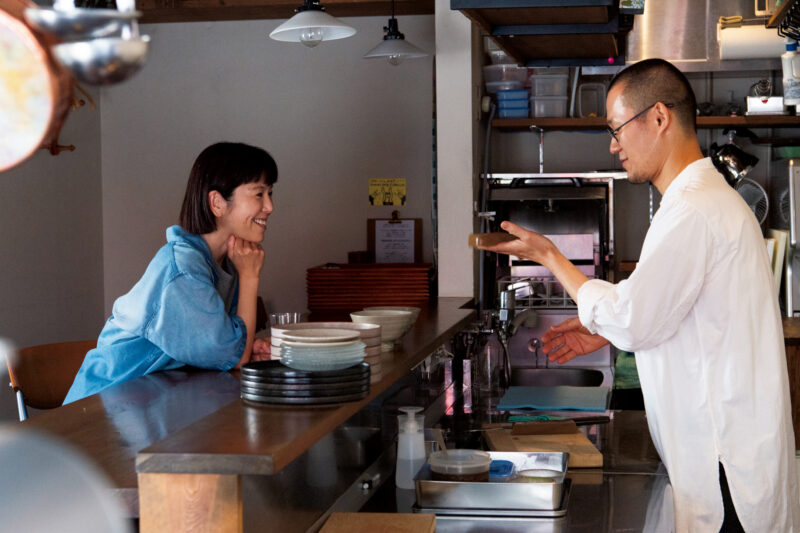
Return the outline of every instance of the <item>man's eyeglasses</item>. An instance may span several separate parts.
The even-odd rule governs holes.
[[[605,127],[607,131],[615,141],[619,143],[619,140],[617,136],[618,132],[626,125],[638,118],[644,114],[657,104],[659,102],[655,102],[638,113],[616,128],[613,129],[609,126]],[[664,105],[668,108],[672,108],[676,105],[674,104],[665,103]]]

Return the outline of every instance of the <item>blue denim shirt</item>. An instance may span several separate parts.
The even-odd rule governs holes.
[[[154,257],[143,276],[129,292],[115,301],[112,313],[99,336],[97,348],[88,352],[63,404],[69,403],[98,392],[110,386],[157,371],[179,368],[185,365],[218,370],[229,370],[239,362],[246,344],[246,328],[242,319],[235,314],[238,295],[238,277],[224,271],[213,259],[207,245],[201,236],[188,233],[178,226],[172,226],[166,232],[167,242]]]

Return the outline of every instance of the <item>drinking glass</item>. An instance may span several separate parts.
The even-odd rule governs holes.
[[[270,326],[276,326],[296,323],[306,321],[305,313],[301,312],[281,312],[279,313],[269,313],[269,322]]]

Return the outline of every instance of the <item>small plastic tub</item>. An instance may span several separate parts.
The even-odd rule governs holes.
[[[528,106],[524,108],[512,109],[499,109],[497,113],[498,118],[529,118],[529,111]]]
[[[567,93],[568,79],[568,75],[546,74],[533,74],[530,78],[531,91],[532,95],[539,96],[565,96]]]
[[[529,91],[525,89],[519,90],[498,90],[496,96],[499,103],[506,100],[527,100],[529,97]]]
[[[486,89],[488,93],[496,93],[502,90],[518,90],[523,89],[524,85],[524,81],[498,81],[492,82],[486,81]]]
[[[524,84],[528,77],[528,69],[525,67],[520,67],[514,64],[498,64],[494,65],[487,65],[483,67],[484,80],[488,83],[490,82],[509,81],[517,81]]]
[[[429,458],[429,462],[431,469],[431,476],[434,480],[445,481],[478,482],[489,481],[489,471],[492,460],[490,454],[479,450],[465,449],[453,449],[447,451],[447,457],[440,451],[432,453]]]
[[[542,469],[531,469],[529,470],[523,470],[518,472],[514,480],[515,482],[526,483],[555,483],[560,482],[560,478],[563,478],[563,473],[558,471]]]
[[[530,105],[531,117],[541,118],[546,117],[566,117],[567,113],[567,96],[558,97],[554,96],[535,96],[530,98]]]
[[[514,474],[514,463],[506,460],[494,460],[490,463],[489,476],[489,482],[507,482]]]
[[[529,99],[520,99],[518,100],[498,100],[498,109],[502,110],[507,109],[529,109]]]

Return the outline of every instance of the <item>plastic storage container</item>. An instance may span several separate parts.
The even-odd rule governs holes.
[[[528,118],[530,114],[529,108],[527,107],[516,109],[498,109],[497,114],[498,118]]]
[[[429,461],[433,479],[444,481],[459,481],[472,482],[489,480],[489,471],[492,460],[490,454],[479,450],[463,449],[447,450],[447,457],[443,451],[432,453],[429,457]]]
[[[494,460],[490,463],[489,478],[489,482],[504,482],[509,480],[514,474],[514,463],[507,460]]]
[[[533,74],[530,78],[531,91],[532,95],[539,96],[564,96],[567,94],[568,80],[568,75],[564,74]]]
[[[530,95],[528,90],[524,89],[520,90],[504,90],[498,91],[496,96],[499,103],[505,100],[528,100]]]
[[[526,67],[522,67],[512,64],[498,64],[496,65],[487,65],[483,67],[484,80],[488,83],[492,82],[507,81],[515,81],[520,82],[523,86],[528,76],[528,70]]]
[[[541,118],[548,117],[566,117],[567,113],[567,96],[535,96],[530,98],[530,105],[531,117]]]
[[[526,99],[510,100],[499,100],[497,106],[499,110],[510,109],[523,109],[527,110],[529,107],[529,101],[526,97]]]
[[[502,90],[518,90],[523,89],[524,85],[524,81],[502,81],[490,82],[486,81],[486,89],[488,93],[496,93]]]

